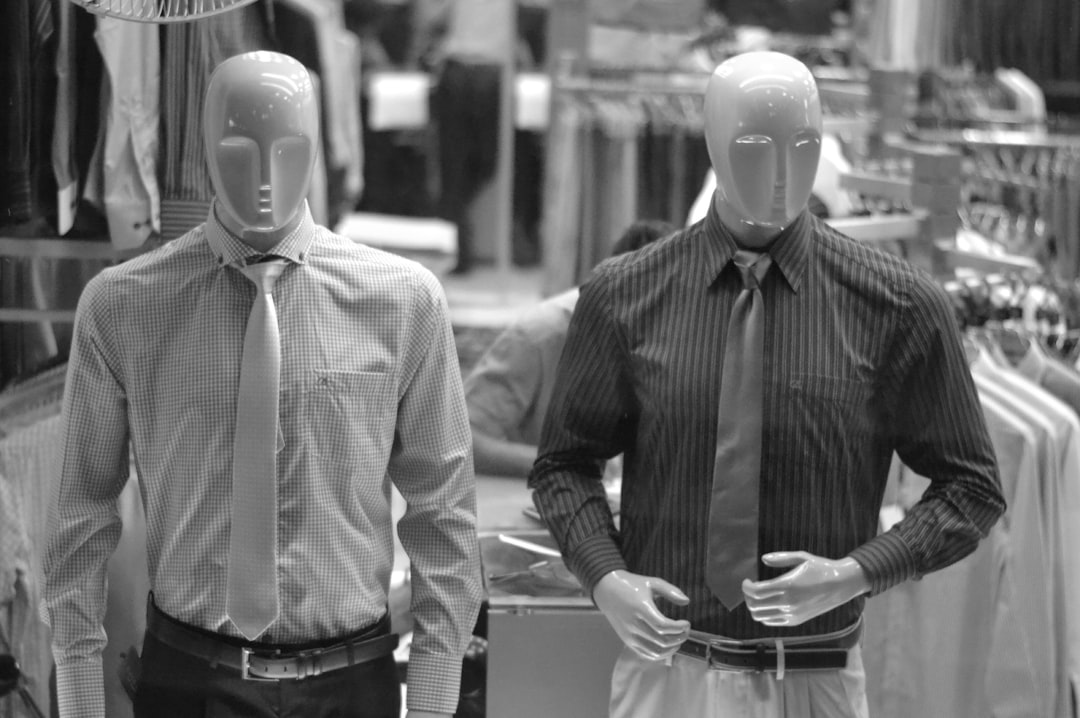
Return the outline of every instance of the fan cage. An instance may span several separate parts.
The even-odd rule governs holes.
[[[151,23],[182,22],[207,17],[250,4],[257,0],[71,0],[77,5],[93,13],[120,19]]]

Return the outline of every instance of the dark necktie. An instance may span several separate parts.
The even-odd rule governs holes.
[[[240,270],[257,286],[256,296],[246,325],[236,412],[236,423],[233,453],[232,516],[226,591],[226,613],[243,635],[251,641],[263,633],[278,616],[279,608],[276,560],[277,536],[276,461],[280,372],[280,339],[272,288],[285,267],[285,261],[277,260],[248,265]]]
[[[723,359],[716,446],[710,507],[706,580],[710,590],[731,611],[743,601],[741,585],[744,578],[757,579],[759,482],[761,469],[761,447],[763,390],[762,386],[765,316],[760,284],[772,263],[769,255],[739,250],[733,259],[741,275],[744,287],[733,307],[728,328]]]

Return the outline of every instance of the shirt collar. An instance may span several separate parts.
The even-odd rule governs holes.
[[[771,244],[768,249],[773,263],[779,270],[793,291],[797,293],[808,262],[808,255],[813,223],[808,210],[804,209],[796,218]],[[707,247],[704,264],[708,280],[710,284],[730,263],[739,247],[734,238],[720,220],[714,206],[710,206],[703,225]]]
[[[229,231],[218,218],[216,210],[217,199],[211,205],[205,226],[205,232],[210,246],[220,265],[245,265],[252,258],[264,256],[263,254],[245,243]],[[296,264],[305,264],[308,253],[315,234],[315,225],[306,201],[301,209],[302,215],[301,220],[294,229],[267,253],[284,258]]]

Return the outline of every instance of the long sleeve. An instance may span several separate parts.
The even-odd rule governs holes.
[[[128,430],[125,394],[119,369],[120,359],[109,336],[113,328],[106,282],[101,274],[87,286],[78,305],[64,398],[60,471],[50,510],[50,527],[44,562],[45,584],[43,614],[52,629],[53,653],[57,668],[58,697],[61,717],[105,715],[101,655],[107,640],[102,627],[106,604],[105,581],[106,564],[122,532],[116,502],[128,477]]]
[[[409,360],[404,369],[404,392],[399,403],[395,444],[389,467],[390,476],[409,506],[398,524],[399,536],[412,564],[412,612],[416,623],[408,673],[408,709],[452,713],[456,710],[462,661],[478,613],[481,596],[474,478],[469,427],[454,342],[445,299],[434,277],[425,272],[409,329]]]
[[[891,531],[876,537],[851,552],[871,579],[873,596],[903,581],[948,566],[972,552],[1005,510],[995,457],[977,395],[948,302],[942,289],[922,274],[911,285],[894,344],[891,370],[886,379],[891,385],[896,451],[905,464],[932,481],[923,497]]]
[[[604,461],[622,452],[630,429],[628,423],[633,414],[632,403],[621,369],[622,347],[612,316],[603,276],[602,271],[584,285],[569,326],[567,340],[559,366],[555,388],[543,430],[537,460],[529,480],[537,506],[571,568],[589,593],[604,574],[627,567],[617,543],[618,536],[601,481]]]

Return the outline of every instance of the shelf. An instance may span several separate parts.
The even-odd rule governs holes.
[[[0,261],[7,259],[37,259],[118,262],[136,256],[145,250],[141,248],[130,250],[117,250],[106,240],[97,239],[73,240],[57,238],[22,238],[0,237]],[[0,323],[74,323],[75,309],[44,309],[9,307],[0,307]]]
[[[890,177],[860,172],[842,173],[840,180],[841,188],[861,194],[890,200],[903,203],[910,202],[912,195],[912,180],[908,177]]]
[[[125,250],[117,250],[108,241],[96,240],[70,240],[55,238],[18,238],[0,237],[0,257],[64,259],[93,260],[113,260],[118,261],[138,255],[143,249]]]
[[[870,116],[855,116],[831,115],[825,114],[822,119],[822,128],[824,133],[845,136],[867,136],[873,127],[875,118]]]
[[[37,323],[41,322],[56,323],[74,323],[75,310],[43,309],[15,308],[0,308],[0,323]]]
[[[827,224],[847,236],[860,241],[873,242],[919,239],[922,223],[925,218],[925,212],[914,213],[900,213],[888,215],[867,217],[836,218],[826,220]]]
[[[990,255],[983,253],[961,250],[951,246],[950,240],[935,241],[935,247],[942,254],[944,267],[952,272],[958,269],[969,269],[983,274],[1006,273],[1017,273],[1037,275],[1042,273],[1042,268],[1037,261],[1027,257],[1012,255]]]

